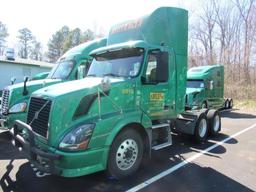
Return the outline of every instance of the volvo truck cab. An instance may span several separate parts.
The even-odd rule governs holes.
[[[152,150],[159,150],[172,144],[171,128],[175,128],[181,132],[193,135],[197,141],[205,141],[211,131],[220,132],[220,117],[217,111],[202,110],[198,111],[184,111],[185,107],[187,59],[188,16],[186,10],[177,8],[162,7],[147,15],[138,19],[127,21],[113,26],[109,32],[107,46],[95,50],[90,53],[93,59],[86,78],[79,80],[51,86],[39,90],[33,93],[30,99],[27,122],[16,121],[14,127],[11,131],[17,145],[22,146],[30,161],[43,172],[50,173],[66,177],[72,177],[90,174],[102,170],[107,170],[108,174],[116,178],[121,178],[133,174],[139,167],[143,158],[149,158]]]

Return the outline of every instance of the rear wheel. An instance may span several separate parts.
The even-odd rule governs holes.
[[[229,109],[232,109],[233,107],[233,99],[231,97],[229,100]]]
[[[224,105],[225,110],[226,109],[229,109],[229,101],[230,100],[226,99]]]
[[[207,137],[208,133],[208,127],[207,118],[205,114],[206,113],[201,113],[196,123],[194,135],[195,140],[200,143],[201,142],[205,141]]]
[[[221,129],[221,118],[219,112],[215,110],[209,110],[207,114],[208,124],[211,136],[212,135],[217,135],[218,133]]]
[[[119,179],[125,177],[135,172],[139,167],[140,166],[143,155],[143,142],[141,137],[139,133],[133,129],[129,128],[125,130],[121,132],[120,132],[114,140],[111,146],[108,161],[108,174],[117,179]]]

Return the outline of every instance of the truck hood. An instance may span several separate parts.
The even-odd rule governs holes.
[[[82,90],[87,91],[84,89],[88,89],[88,92],[95,92],[95,88],[97,88],[97,86],[101,84],[103,78],[99,77],[86,77],[86,78],[79,80],[67,82],[55,85],[49,86],[45,88],[39,90],[35,92],[34,93],[33,95],[37,96],[44,97],[44,96],[53,98],[66,95],[67,94],[71,94],[69,93],[80,91]],[[111,78],[109,79],[111,84],[124,81],[123,79],[119,78]]]
[[[47,86],[61,82],[61,80],[59,79],[44,79],[40,80],[28,81],[26,85],[27,86],[28,94],[29,95],[23,96],[23,93],[24,83],[20,83],[8,86],[4,89],[6,89],[10,91],[9,102],[9,106],[11,106],[17,103],[21,102],[27,98],[29,98],[31,94],[35,91],[44,87]]]
[[[49,146],[58,147],[59,139],[63,137],[70,129],[76,127],[79,123],[83,122],[87,122],[88,119],[93,118],[98,115],[98,105],[96,101],[94,106],[90,104],[85,102],[84,105],[91,105],[89,113],[78,118],[74,118],[74,115],[82,100],[84,97],[88,102],[91,98],[95,100],[94,95],[97,95],[99,89],[101,89],[101,83],[103,78],[97,77],[87,77],[80,80],[62,83],[57,85],[53,85],[46,88],[41,89],[33,93],[34,97],[51,100],[53,104],[52,105],[49,120],[50,129],[48,141]],[[127,90],[131,90],[134,85],[134,81],[130,79],[116,78],[109,78],[110,86],[108,96],[112,100],[107,99],[107,102],[102,102],[102,108],[108,113],[112,111],[117,111],[116,106],[113,106],[112,102],[118,103],[119,108],[124,107],[127,102],[134,103],[134,93],[129,94],[127,93],[121,94],[124,92],[123,89]],[[108,106],[107,111],[104,107]],[[106,98],[105,96],[102,97]]]
[[[31,88],[35,86],[43,86],[44,84],[48,85],[47,84],[57,83],[55,82],[59,82],[62,80],[58,79],[40,79],[42,80],[38,80],[28,81],[27,84],[27,88]],[[22,88],[23,90],[24,82],[20,82],[22,83],[18,83],[13,85],[6,86],[8,87],[5,88],[10,90]]]

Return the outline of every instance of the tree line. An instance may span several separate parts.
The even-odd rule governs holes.
[[[202,5],[200,11],[190,13],[191,19],[189,29],[189,62],[190,66],[194,66],[221,63],[219,64],[224,64],[225,70],[225,95],[240,98],[256,98],[256,0],[233,0],[229,1],[213,0],[209,0],[207,1],[202,1]]]
[[[188,52],[189,58],[189,66],[209,65],[218,63],[224,64],[225,70],[225,94],[227,97],[246,98],[252,98],[256,99],[256,0],[233,0],[229,1],[213,0],[204,1],[202,0],[198,2],[201,3],[200,9],[189,12],[189,48]],[[81,43],[95,38],[95,33],[89,29],[83,32],[79,28],[71,29],[65,25],[63,27],[54,33],[48,42],[48,49],[46,54],[42,53],[42,47],[41,43],[37,41],[30,30],[26,28],[19,30],[18,34],[19,44],[19,56],[23,58],[29,58],[41,60],[44,54],[48,61],[54,62],[69,49]],[[0,22],[0,56],[2,53],[5,40],[8,36],[8,31],[6,25]]]
[[[96,35],[92,30],[88,29],[83,32],[80,28],[71,29],[67,26],[63,26],[63,27],[54,33],[49,40],[47,45],[48,49],[46,53],[43,53],[42,45],[36,38],[33,34],[29,28],[23,28],[18,31],[17,40],[18,38],[18,56],[25,59],[29,58],[35,60],[46,60],[50,62],[56,62],[58,58],[71,48],[84,42],[90,41],[90,40],[103,35]],[[0,21],[0,55],[3,55],[4,51],[7,37],[9,36],[7,26]]]

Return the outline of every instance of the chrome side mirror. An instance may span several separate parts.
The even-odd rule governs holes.
[[[11,79],[11,85],[13,85],[15,83],[16,79],[17,78],[13,77]]]

